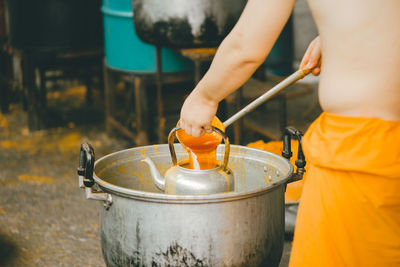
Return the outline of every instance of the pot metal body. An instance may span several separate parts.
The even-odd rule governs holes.
[[[233,27],[238,19],[247,1],[243,0],[193,0],[189,1],[185,0],[132,0],[133,9],[135,14],[134,19],[136,30],[139,37],[144,41],[152,44],[177,48],[204,47],[213,47],[217,46]]]
[[[205,195],[177,195],[163,194],[153,183],[149,169],[141,160],[150,156],[162,174],[171,167],[168,145],[157,145],[130,149],[111,154],[95,161],[93,180],[101,190],[112,199],[112,205],[107,209],[102,208],[100,213],[102,250],[107,266],[278,266],[282,254],[284,238],[284,198],[285,184],[290,180],[293,173],[293,167],[286,159],[268,152],[241,146],[232,146],[228,166],[235,174],[235,190],[231,192]],[[184,160],[187,156],[186,149],[175,143],[178,161]],[[217,159],[222,160],[225,146],[219,145],[217,152]]]

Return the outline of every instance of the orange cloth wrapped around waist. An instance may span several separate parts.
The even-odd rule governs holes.
[[[373,118],[346,117],[325,113],[324,113],[311,125],[303,139],[303,147],[309,169],[304,186],[299,208],[290,262],[290,266],[400,266],[400,122],[389,121]]]

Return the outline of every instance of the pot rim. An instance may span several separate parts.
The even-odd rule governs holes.
[[[288,167],[288,176],[277,181],[254,189],[237,192],[229,192],[201,195],[176,195],[152,192],[149,192],[131,189],[115,185],[103,180],[97,176],[95,172],[93,173],[93,177],[96,184],[98,184],[103,191],[108,193],[117,195],[128,198],[146,201],[155,202],[182,203],[180,204],[191,203],[203,203],[222,202],[242,199],[244,198],[248,198],[266,193],[276,189],[280,186],[287,183],[293,174],[294,169],[290,161],[276,154],[263,150],[237,145],[231,145],[231,148],[239,148],[243,147],[247,150],[261,152],[267,154],[265,155],[282,162]],[[101,161],[111,157],[118,153],[125,152],[136,149],[137,148],[129,148],[106,155],[95,161],[94,168]],[[160,147],[169,145],[165,144],[158,144],[156,145],[141,146],[142,149],[149,148],[156,146]]]

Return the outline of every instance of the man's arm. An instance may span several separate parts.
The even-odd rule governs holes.
[[[221,44],[209,69],[186,100],[182,107],[181,114],[181,126],[189,135],[198,136],[203,135],[206,129],[210,129],[210,124],[217,110],[218,103],[228,95],[237,89],[245,83],[262,63],[270,51],[289,17],[294,6],[295,0],[249,0],[239,20],[231,32],[224,40]]]

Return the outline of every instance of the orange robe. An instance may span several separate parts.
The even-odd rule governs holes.
[[[308,266],[306,267],[321,266],[325,267],[334,266],[400,266],[400,121],[386,121],[375,118],[367,118],[347,117],[323,113],[320,117],[311,125],[303,139],[303,147],[309,169],[301,197],[289,267]]]

